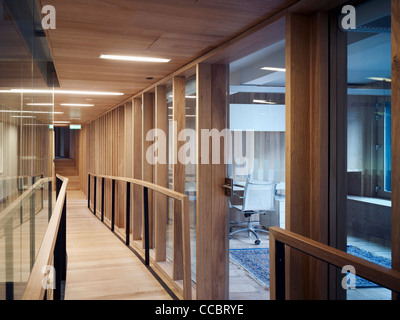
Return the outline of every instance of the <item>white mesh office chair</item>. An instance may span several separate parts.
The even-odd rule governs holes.
[[[255,228],[252,224],[258,221],[251,221],[251,216],[254,214],[265,214],[268,212],[275,210],[275,202],[276,184],[274,183],[263,181],[255,181],[248,178],[245,185],[244,189],[244,193],[243,197],[243,205],[231,205],[231,207],[243,213],[245,218],[248,218],[247,223],[247,227],[242,229],[236,230],[230,233],[230,238],[232,238],[232,235],[242,232],[248,232],[254,234],[256,238],[255,243],[258,246],[261,242],[257,232],[269,232],[262,229]]]

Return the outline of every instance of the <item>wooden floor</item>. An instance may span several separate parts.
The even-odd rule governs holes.
[[[137,257],[104,225],[87,209],[87,202],[81,192],[70,191],[67,195],[67,252],[68,258],[67,277],[65,293],[65,300],[130,300],[171,300],[170,296]]]

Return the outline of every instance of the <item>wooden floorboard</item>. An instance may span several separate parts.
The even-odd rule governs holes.
[[[87,202],[82,193],[73,191],[67,194],[67,252],[68,258],[67,277],[65,293],[65,300],[125,300],[129,299],[142,300],[171,300],[170,296],[138,258],[103,224],[87,209]]]

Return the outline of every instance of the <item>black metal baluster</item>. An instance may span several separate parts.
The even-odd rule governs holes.
[[[131,183],[127,182],[126,191],[126,222],[125,226],[126,232],[126,245],[128,245],[129,247],[130,241],[130,184]]]
[[[114,232],[115,216],[115,181],[113,178],[112,183],[112,200],[111,221],[111,231]]]
[[[30,209],[30,258],[30,269],[31,271],[34,265],[36,253],[35,255],[35,192],[33,189],[31,194]],[[33,176],[32,179],[32,188],[35,182],[35,178]]]
[[[88,174],[88,207],[90,211],[90,174]]]
[[[62,282],[66,280],[67,261],[66,244],[66,211],[67,195],[65,195],[64,205],[63,206],[60,223],[55,246],[54,253],[54,266],[56,274],[55,275],[55,279],[54,300],[62,300]],[[63,183],[62,180],[57,178],[56,183],[56,195],[58,199],[58,197]]]
[[[98,177],[94,176],[94,190],[93,205],[94,207],[93,214],[96,215],[96,211],[97,197],[97,178]]]
[[[275,256],[276,284],[276,300],[285,300],[285,247],[284,243],[277,241],[275,243]]]
[[[104,222],[104,209],[105,211],[104,204],[105,206],[104,200],[105,196],[104,198],[105,192],[105,179],[106,178],[102,177],[102,188],[101,205],[101,221]]]
[[[51,180],[49,180],[48,183],[48,220],[50,221],[52,214],[52,205],[53,207],[52,200],[52,185],[53,185]]]
[[[150,262],[149,257],[149,250],[150,252],[149,243],[149,221],[148,202],[148,188],[144,187],[143,193],[144,217],[144,226],[145,254],[145,265],[148,266]]]

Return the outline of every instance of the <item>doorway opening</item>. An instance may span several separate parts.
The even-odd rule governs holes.
[[[269,238],[268,229],[272,226],[285,227],[285,79],[286,75],[285,62],[285,39],[275,43],[230,64],[230,85],[229,128],[232,133],[232,160],[228,167],[228,176],[233,182],[233,190],[232,195],[229,199],[228,213],[230,224],[229,256],[230,260],[230,299],[249,300],[269,300]],[[254,213],[249,216],[247,211],[250,207]]]

